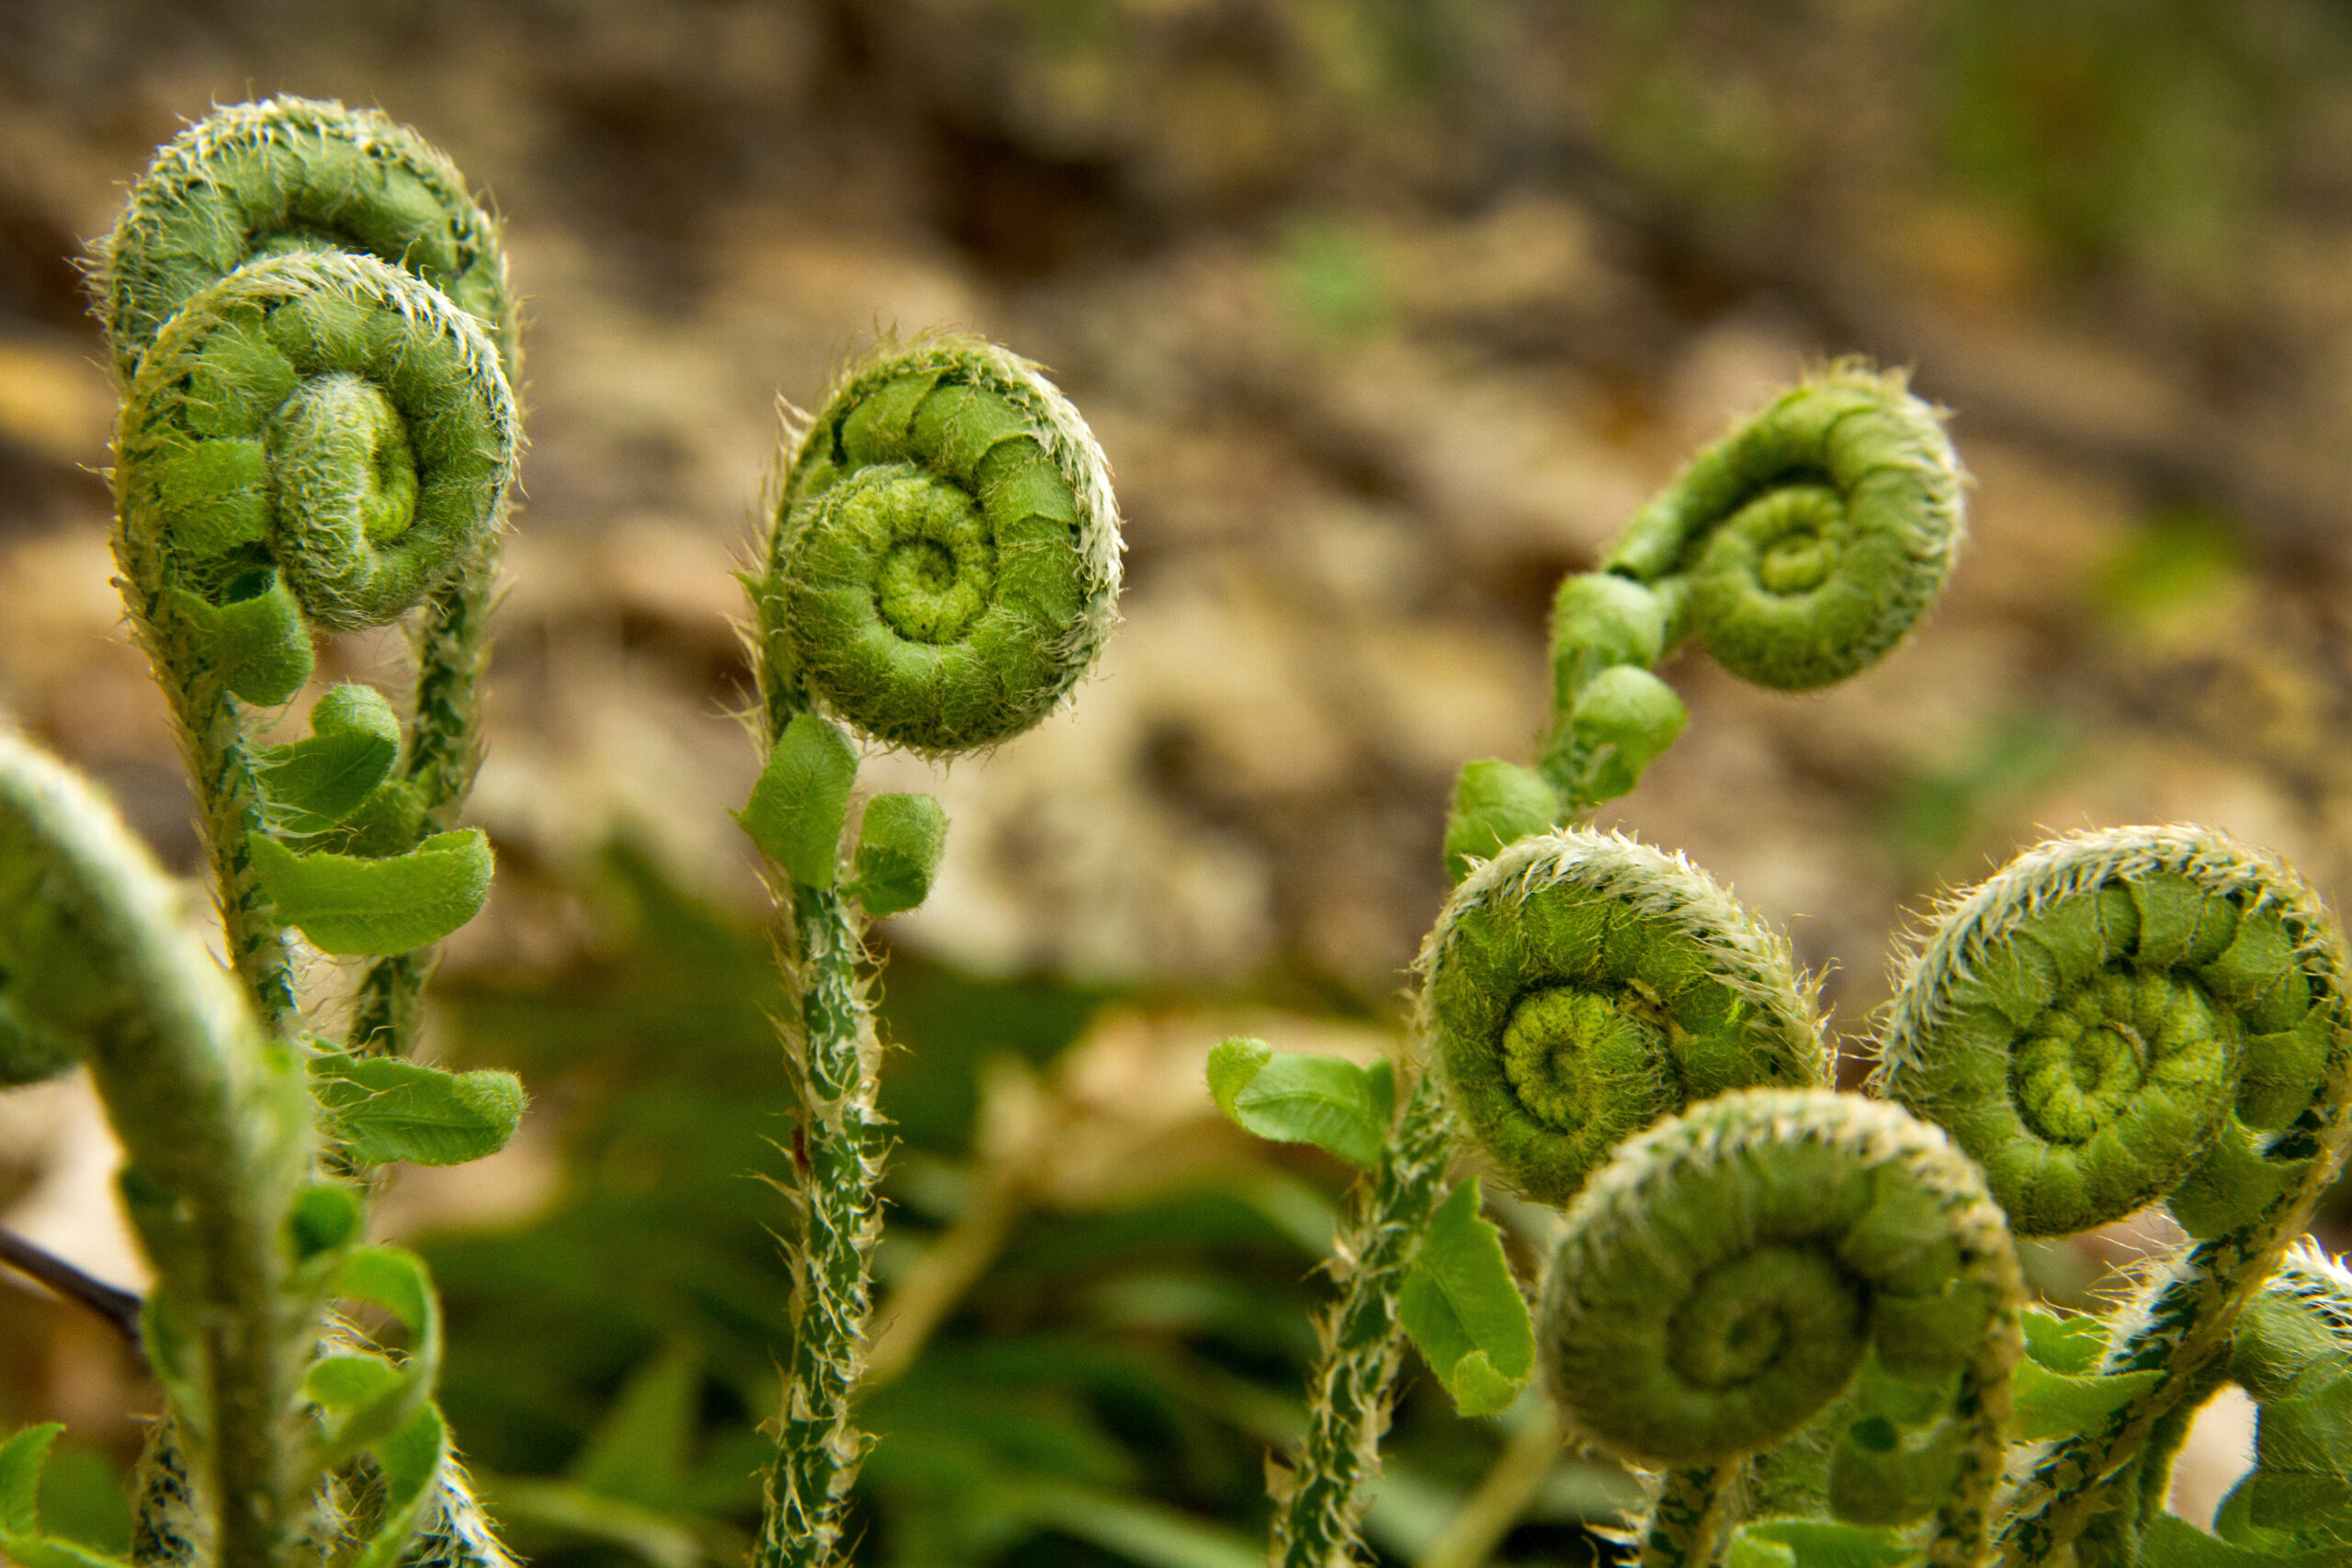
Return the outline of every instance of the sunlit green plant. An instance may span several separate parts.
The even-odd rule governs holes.
[[[1865,668],[1903,635],[1939,588],[1959,535],[1960,472],[1935,415],[1892,378],[1843,366],[1776,400],[1645,509],[1601,571],[1568,580],[1555,607],[1555,715],[1536,771],[1492,761],[1465,767],[1445,846],[1458,886],[1422,951],[1417,1084],[1396,1111],[1395,1073],[1229,1041],[1209,1069],[1220,1107],[1261,1136],[1317,1143],[1372,1170],[1340,1247],[1342,1294],[1326,1321],[1309,1437],[1280,1486],[1275,1556],[1288,1565],[1351,1563],[1403,1337],[1408,1335],[1465,1415],[1500,1411],[1540,1364],[1561,1430],[1651,1477],[1651,1502],[1626,1539],[1645,1567],[2004,1562],[2016,1568],[2340,1562],[2352,1548],[2352,1410],[2341,1273],[2321,1258],[2288,1255],[2352,1134],[2352,1055],[2343,937],[2307,884],[2273,859],[2201,829],[2135,829],[2082,835],[2039,848],[1934,917],[1889,1010],[1869,1095],[1837,1094],[1810,990],[1778,935],[1687,862],[1572,824],[1576,811],[1624,791],[1684,726],[1682,705],[1649,670],[1690,626],[1735,671],[1770,685],[1817,685]],[[2062,1318],[2028,1306],[2011,1236],[2072,1235],[2161,1201],[2192,1237],[2115,1314]],[[2196,1408],[2228,1381],[2261,1404],[2258,1464],[2207,1535],[2164,1512],[2171,1469]],[[1449,1130],[1522,1196],[1564,1211],[1533,1323],[1470,1179],[1442,1202]]]
[[[754,1560],[763,1566],[836,1562],[844,1505],[868,1443],[851,1409],[864,1367],[885,1122],[876,1105],[877,1043],[858,970],[866,919],[911,908],[926,897],[947,823],[931,796],[885,794],[867,800],[846,869],[841,842],[859,758],[830,714],[876,740],[941,758],[1004,742],[1046,716],[1092,663],[1110,627],[1120,573],[1118,520],[1102,453],[1076,411],[1023,359],[976,340],[941,336],[878,355],[848,371],[789,447],[757,577],[751,579],[765,768],[741,820],[766,856],[789,925],[782,953],[791,1006],[784,1023],[800,1104],[787,1187],[798,1204],[792,1345],[766,1513]]]
[[[129,616],[168,699],[188,763],[230,962],[225,971],[184,917],[179,894],[88,785],[20,739],[0,734],[0,1085],[28,1083],[86,1061],[126,1149],[123,1197],[158,1278],[141,1312],[141,1345],[167,1397],[134,1482],[133,1561],[253,1568],[507,1563],[431,1401],[441,1348],[440,1311],[420,1259],[364,1239],[374,1171],[391,1162],[458,1164],[502,1147],[524,1110],[511,1074],[445,1072],[410,1060],[435,945],[482,908],[493,867],[486,835],[456,824],[481,753],[478,697],[497,547],[516,455],[515,320],[494,228],[441,155],[378,115],[291,98],[218,111],[159,153],[100,252],[97,296],[124,400],[116,442],[117,552]],[[866,919],[915,907],[928,893],[947,824],[929,796],[876,795],[842,852],[858,753],[837,723],[934,758],[1003,743],[1049,713],[1091,664],[1114,619],[1120,542],[1104,460],[1078,414],[1027,361],[976,340],[941,336],[879,353],[852,369],[792,442],[752,593],[764,771],[740,820],[770,862],[785,913],[786,1037],[802,1114],[779,1185],[798,1206],[787,1246],[797,1282],[761,1563],[839,1561],[842,1507],[867,1444],[851,1410],[863,1362],[883,1122],[875,1102],[876,1041],[861,979]],[[315,699],[306,738],[271,744],[270,716],[311,682],[321,634],[405,625],[416,667],[406,693],[339,683]],[[111,1560],[44,1528],[34,1500],[54,1426],[0,1444],[0,1553],[30,1568],[96,1568]]]

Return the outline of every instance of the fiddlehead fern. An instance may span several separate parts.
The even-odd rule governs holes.
[[[490,431],[455,404],[421,411],[386,382],[367,392],[345,371],[307,371],[300,401],[274,410],[261,443],[311,442],[324,471],[274,467],[265,478],[250,451],[219,447],[178,468],[173,488],[152,497],[195,532],[186,544],[243,547],[182,563],[216,603],[214,650],[173,650],[244,665],[226,692],[259,705],[283,700],[307,673],[307,638],[297,636],[296,607],[321,626],[379,625],[422,603],[413,633],[418,672],[397,776],[372,807],[375,855],[396,853],[452,827],[479,759],[478,697],[503,486],[492,487],[486,516],[438,542],[441,558],[399,536],[424,515],[403,516],[410,461],[468,438],[511,454],[514,434],[510,396],[481,375],[470,400],[492,412]],[[465,352],[512,377],[516,362],[516,317],[494,228],[446,157],[382,116],[330,103],[280,98],[219,110],[166,146],[141,179],[99,254],[99,310],[120,377],[129,387],[175,317],[235,270],[278,254],[365,254],[421,279],[457,307],[429,310],[416,323],[439,333],[449,318],[471,317],[495,353]],[[210,671],[164,662],[197,770],[242,972],[274,1019],[289,1006],[278,935],[253,907],[243,840],[253,829],[249,780],[220,699],[195,689]],[[292,562],[258,559],[253,513],[268,520],[276,497],[300,496],[315,477],[345,499],[334,526],[358,531],[402,564],[327,568],[293,597],[274,592],[262,568],[276,565],[291,589],[303,583]],[[358,1049],[401,1052],[411,1035],[430,953],[419,951],[377,956],[360,983],[351,1038]],[[266,392],[283,373],[265,354],[245,367],[232,344],[209,370],[191,434],[208,437],[202,405]],[[343,486],[354,465],[375,468],[379,488]],[[424,295],[402,288],[386,301],[403,313]],[[153,645],[157,633],[152,609],[132,605]],[[461,438],[451,421],[477,426]]]
[[[2037,1462],[2005,1534],[2007,1562],[2040,1564],[2072,1542],[2107,1502],[2105,1482],[2138,1458],[2158,1423],[2212,1370],[2244,1306],[2260,1292],[2341,1158],[2352,1109],[2343,939],[2316,896],[2289,867],[2209,830],[2171,828],[2116,829],[2068,838],[2031,852],[1945,911],[1909,968],[1894,1001],[1877,1083],[1888,1095],[1944,1127],[1985,1169],[1989,1185],[2022,1235],[2053,1235],[2088,1228],[2162,1199],[2195,1239],[2114,1333],[2101,1371],[2161,1371],[2162,1377],[2092,1431],[2060,1442]]]
[[[1894,1107],[1825,1091],[1751,1089],[1702,1103],[1626,1142],[1571,1205],[1537,1318],[1547,1385],[1571,1427],[1631,1461],[1677,1467],[1640,1537],[1643,1564],[1707,1564],[1719,1550],[1741,1461],[1798,1431],[1844,1393],[1870,1359],[1888,1375],[1928,1387],[1958,1375],[1947,1418],[1952,1468],[1935,1517],[1928,1559],[1940,1566],[1976,1563],[1989,1546],[2023,1289],[2006,1224],[1977,1171],[1939,1131]]]
[[[1690,863],[1615,834],[1573,831],[1520,840],[1464,883],[1442,913],[1423,953],[1425,1037],[1433,1043],[1458,1114],[1471,1137],[1522,1191],[1540,1201],[1564,1204],[1625,1137],[1690,1103],[1741,1087],[1809,1087],[1825,1081],[1828,1059],[1810,999],[1779,936]]]
[[[1760,685],[1794,691],[1831,684],[1875,663],[1909,631],[1943,587],[1961,539],[1962,472],[1936,411],[1908,392],[1902,375],[1842,363],[1809,377],[1702,454],[1634,518],[1598,571],[1571,577],[1560,586],[1553,615],[1554,721],[1541,771],[1569,810],[1625,794],[1646,764],[1672,742],[1686,719],[1679,700],[1649,672],[1689,634],[1731,672]]]
[[[118,441],[116,547],[132,615],[175,706],[195,770],[236,964],[274,1027],[294,1006],[280,928],[266,910],[251,845],[263,814],[238,703],[281,703],[307,679],[313,660],[307,622],[342,629],[385,624],[422,600],[476,554],[495,529],[514,454],[514,412],[493,352],[475,323],[434,289],[368,256],[299,253],[250,264],[198,294],[174,316],[143,358],[129,392]]]
[[[1110,627],[1120,573],[1117,518],[1102,455],[1075,410],[1023,359],[981,342],[943,336],[881,357],[844,377],[801,439],[784,485],[763,592],[763,642],[772,727],[778,728],[812,692],[834,714],[879,740],[933,754],[989,746],[1034,727],[1091,665]]]
[[[519,436],[509,381],[515,322],[493,230],[445,159],[379,116],[293,98],[218,111],[161,152],[101,249],[98,309],[126,393],[117,440],[115,550],[131,617],[170,701],[189,762],[232,956],[264,1033],[286,1049],[298,1007],[284,929],[297,926],[324,952],[371,956],[353,1012],[356,1054],[404,1051],[434,943],[480,908],[490,867],[483,836],[449,830],[478,760],[477,701],[492,558]],[[275,1462],[306,1498],[303,1527],[271,1551],[323,1552],[332,1472],[372,1453],[390,1490],[359,1560],[374,1568],[420,1528],[490,1540],[428,1400],[437,1353],[437,1309],[413,1258],[356,1245],[361,1211],[353,1192],[333,1183],[309,1189],[291,1225],[294,1272],[278,1316],[302,1329],[293,1368],[312,1407],[272,1442]],[[243,708],[284,703],[313,671],[312,631],[382,626],[422,606],[413,622],[418,673],[405,725],[378,693],[345,685],[319,700],[309,740],[256,750]],[[453,1145],[349,1144],[363,1121],[345,1113],[403,1072],[408,1091],[447,1097],[466,1086],[409,1063],[362,1064],[308,1075],[340,1106],[326,1159],[338,1172],[396,1158],[446,1162],[487,1152],[513,1130],[519,1091]],[[338,1292],[384,1304],[419,1337],[403,1368],[368,1351],[314,1356],[317,1303]],[[169,1365],[172,1334],[150,1335],[183,1437],[207,1450],[209,1419]],[[141,1530],[179,1538],[166,1485],[142,1489]],[[158,1293],[158,1322],[185,1315],[177,1292]]]
[[[1026,360],[978,340],[941,336],[880,354],[844,375],[791,449],[755,589],[757,665],[769,761],[741,819],[774,864],[791,922],[784,959],[796,1010],[786,1027],[800,1104],[793,1345],[756,1564],[766,1568],[836,1562],[842,1507],[870,1439],[854,1426],[850,1404],[863,1368],[883,1121],[876,1102],[876,1041],[856,966],[864,952],[864,917],[919,903],[940,849],[944,818],[923,797],[882,797],[869,804],[849,886],[840,886],[839,842],[857,756],[821,707],[878,740],[937,756],[1002,742],[1041,720],[1090,667],[1112,622],[1121,547],[1106,464],[1079,415]]]

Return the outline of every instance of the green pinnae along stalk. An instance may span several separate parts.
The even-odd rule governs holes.
[[[1962,537],[1963,474],[1937,411],[1908,392],[1904,377],[1846,361],[1810,375],[1701,456],[1634,517],[1599,571],[1567,579],[1554,611],[1555,728],[1546,744],[1543,771],[1571,807],[1587,807],[1628,791],[1643,767],[1671,742],[1686,718],[1679,700],[1648,672],[1691,633],[1725,669],[1756,684],[1797,691],[1834,683],[1876,662],[1909,631],[1943,587]]]
[[[288,1049],[269,1043],[230,980],[180,919],[180,895],[103,803],[68,771],[17,739],[0,733],[0,987],[12,1007],[85,1057],[130,1161],[122,1179],[144,1245],[163,1280],[159,1289],[192,1337],[197,1410],[184,1412],[202,1431],[187,1478],[223,1568],[255,1568],[278,1561],[301,1530],[309,1506],[303,1464],[309,1428],[300,1392],[314,1337],[316,1303],[294,1288],[287,1221],[311,1161],[310,1108],[299,1065]]]
[[[2352,1131],[2352,1043],[2346,1040],[2345,949],[2334,919],[2292,870],[2218,833],[2192,828],[2137,828],[2078,835],[2037,848],[1940,914],[1893,1001],[1878,1082],[1884,1093],[1944,1126],[1976,1160],[2021,1235],[2056,1235],[2091,1227],[2162,1199],[2195,1239],[2113,1332],[2101,1371],[2162,1371],[2165,1376],[2095,1429],[2051,1448],[2021,1489],[2005,1542],[2010,1562],[2043,1563],[2073,1541],[2107,1502],[2107,1481],[2137,1459],[2166,1416],[2211,1372],[2242,1312],[2302,1229]]]
[[[517,442],[514,410],[494,351],[474,321],[434,288],[368,256],[302,252],[251,263],[198,293],[164,325],[130,386],[117,443],[115,547],[130,609],[175,710],[196,778],[234,960],[271,1028],[280,1028],[294,1006],[282,931],[261,905],[247,841],[262,819],[239,704],[282,703],[307,679],[313,662],[309,625],[350,629],[390,622],[475,560],[497,526]]]
[[[1462,1122],[1504,1174],[1534,1200],[1564,1204],[1624,1138],[1689,1104],[1737,1088],[1812,1086],[1825,1081],[1828,1058],[1808,991],[1779,935],[1690,863],[1618,835],[1577,829],[1519,840],[1461,885],[1439,919],[1421,955],[1424,1021]]]
[[[430,284],[481,325],[510,382],[517,372],[517,315],[495,226],[447,158],[414,134],[377,113],[322,101],[281,97],[217,110],[165,146],[133,188],[125,211],[98,251],[97,306],[120,378],[129,385],[169,321],[211,285],[247,264],[286,254],[367,254]],[[478,690],[495,566],[496,527],[480,533],[456,566],[438,572],[414,625],[416,679],[403,750],[406,792],[380,849],[389,852],[453,828],[480,758]],[[403,1052],[411,1037],[432,953],[424,951],[374,959],[359,985],[350,1038],[356,1050]],[[383,410],[363,406],[347,412],[380,424]],[[311,413],[323,415],[334,400],[321,395]]]
[[[979,341],[943,335],[876,357],[844,376],[798,442],[784,486],[761,603],[763,654],[778,679],[770,688],[771,727],[805,688],[835,714],[879,740],[936,755],[988,746],[1027,729],[1046,715],[1092,663],[1110,627],[1120,575],[1117,517],[1102,454],[1075,410],[1026,360]]]
[[[838,841],[856,756],[819,706],[876,739],[937,757],[1003,742],[1044,718],[1091,664],[1113,621],[1121,547],[1106,462],[1079,414],[1028,361],[976,339],[941,335],[882,352],[848,370],[790,450],[755,592],[756,661],[768,766],[742,820],[768,853],[789,919],[782,965],[794,1003],[785,1025],[800,1108],[796,1143],[793,1334],[756,1568],[838,1562],[843,1506],[871,1438],[856,1427],[851,1404],[865,1364],[872,1251],[882,1229],[875,1193],[887,1122],[876,1106],[876,1041],[857,964],[865,953],[861,886],[878,908],[906,908],[903,888],[840,879]],[[936,853],[938,822],[920,837]]]
[[[1928,1561],[1940,1565],[1975,1564],[1986,1554],[2019,1337],[2022,1285],[2006,1223],[1975,1168],[1939,1131],[1893,1106],[1821,1090],[1752,1089],[1711,1100],[1627,1141],[1571,1205],[1537,1318],[1546,1384],[1570,1427],[1626,1460],[1674,1471],[1642,1535],[1644,1564],[1707,1564],[1718,1550],[1741,1460],[1793,1435],[1849,1390],[1869,1359],[1886,1375],[1928,1386],[1957,1377],[1949,1416],[1953,1471],[1935,1514]]]
[[[2237,1325],[2228,1364],[2228,1379],[2245,1388],[2258,1404],[2254,1467],[2217,1510],[2215,1531],[2236,1545],[2281,1554],[2342,1552],[2352,1544],[2352,1455],[2342,1444],[2343,1421],[2352,1410],[2352,1271],[2312,1247],[2290,1249],[2261,1294],[2249,1303]]]

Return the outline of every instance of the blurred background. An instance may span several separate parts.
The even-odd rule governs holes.
[[[693,1568],[743,1546],[785,1305],[773,1140],[786,1132],[764,902],[729,817],[753,777],[736,584],[786,399],[812,404],[842,358],[888,331],[972,327],[1051,366],[1108,448],[1128,525],[1126,619],[1075,705],[1024,739],[944,773],[876,755],[865,782],[941,794],[955,822],[936,896],[885,929],[886,1108],[896,1120],[876,1450],[857,1500],[862,1562],[1243,1566],[1264,1529],[1263,1460],[1294,1436],[1341,1170],[1317,1154],[1254,1145],[1215,1121],[1199,1068],[1224,1032],[1370,1056],[1400,1041],[1406,965],[1446,891],[1438,850],[1453,773],[1473,756],[1528,760],[1544,713],[1547,598],[1694,449],[1810,362],[1853,352],[1911,367],[1974,471],[1973,537],[1942,607],[1881,668],[1816,696],[1746,690],[1691,655],[1668,671],[1694,716],[1685,739],[1604,821],[1691,855],[1789,930],[1860,1075],[1894,940],[1911,914],[2051,829],[2190,818],[2225,827],[2352,895],[2352,19],[2324,0],[709,0],[369,4],[0,0],[0,708],[103,782],[169,864],[195,869],[174,744],[110,589],[104,468],[113,403],[77,261],[154,146],[213,104],[285,91],[379,107],[446,149],[500,209],[526,310],[528,451],[492,682],[492,753],[473,802],[501,856],[492,908],[449,947],[435,1021],[441,1060],[519,1069],[536,1100],[515,1145],[483,1165],[402,1175],[380,1218],[428,1254],[453,1315],[444,1403],[519,1547],[542,1562]],[[1506,1483],[1487,1479],[1533,1412],[1464,1423],[1414,1365],[1369,1534],[1385,1563],[1468,1563],[1464,1501],[1511,1497],[1495,1562],[1586,1564],[1628,1483],[1570,1457]],[[120,1540],[117,1477],[154,1396],[103,1326],[27,1289],[0,1288],[0,1422],[71,1421],[49,1504],[89,1540]],[[72,1080],[0,1099],[0,1221],[124,1284],[142,1278],[107,1197],[112,1145]],[[2079,1303],[2163,1235],[2144,1225],[2033,1255],[2043,1290]],[[2178,1504],[2195,1516],[2245,1463],[2243,1405],[2211,1417]],[[327,649],[322,679],[392,671],[398,649],[380,636]],[[1502,1204],[1531,1279],[1548,1217]]]

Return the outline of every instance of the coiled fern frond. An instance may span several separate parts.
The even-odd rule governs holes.
[[[1939,1132],[1892,1106],[1825,1091],[1754,1089],[1709,1100],[1626,1142],[1569,1208],[1537,1318],[1548,1388],[1572,1429],[1624,1459],[1672,1469],[1639,1541],[1645,1565],[1712,1562],[1734,1517],[1742,1461],[1794,1436],[1852,1388],[1868,1359],[1883,1377],[1930,1389],[1958,1378],[1928,1447],[1944,1461],[1917,1502],[1935,1510],[1928,1560],[1939,1564],[1975,1563],[1988,1542],[2007,1417],[2009,1372],[2019,1356],[2022,1284],[2006,1224],[1977,1170]],[[1869,1470],[1887,1445],[1857,1443],[1892,1427],[1875,1415],[1841,1438],[1831,1469]],[[1882,1491],[1871,1476],[1849,1489]]]
[[[1826,1081],[1827,1054],[1808,993],[1778,934],[1688,862],[1617,835],[1577,830],[1520,840],[1458,887],[1431,933],[1420,963],[1427,1025],[1460,1119],[1470,1135],[1521,1191],[1542,1202],[1564,1204],[1626,1137],[1688,1105],[1740,1087],[1812,1087]]]
[[[1078,412],[1029,361],[978,339],[943,334],[882,351],[847,370],[789,448],[752,591],[765,770],[741,820],[768,858],[791,925],[783,951],[792,1009],[785,1032],[800,1107],[801,1162],[790,1185],[803,1209],[794,1268],[793,1338],[756,1564],[813,1568],[840,1560],[843,1506],[871,1439],[854,1422],[854,1396],[864,1368],[885,1120],[876,1105],[878,1045],[859,972],[867,919],[913,907],[926,896],[946,830],[945,816],[929,796],[885,795],[867,801],[845,876],[841,841],[859,759],[834,717],[877,741],[939,759],[1002,743],[1043,720],[1091,666],[1114,619],[1120,571],[1118,521],[1105,459]]]

